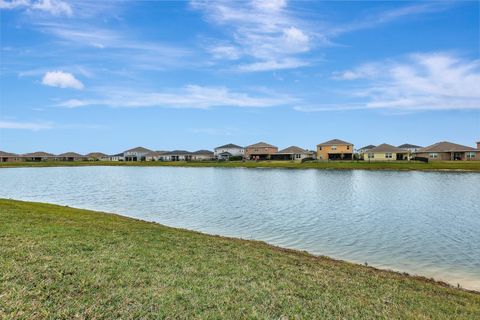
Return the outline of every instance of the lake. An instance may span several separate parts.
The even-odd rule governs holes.
[[[46,202],[120,214],[175,227],[179,227],[214,234],[260,240],[283,247],[305,250],[314,254],[326,256],[435,278],[468,288],[480,290],[480,173],[368,171],[356,170],[299,170],[277,169],[149,167],[61,167],[55,168],[22,168],[0,169],[0,198]]]

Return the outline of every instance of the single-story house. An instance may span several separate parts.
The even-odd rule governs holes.
[[[317,147],[317,160],[353,160],[354,144],[338,139],[334,139],[318,144]]]
[[[397,147],[399,148],[407,150],[410,153],[414,153],[418,151],[418,150],[422,148],[421,146],[410,144],[406,143],[399,146]]]
[[[315,158],[315,152],[313,151],[306,150],[296,146],[291,146],[289,147],[279,151],[276,153],[271,155],[271,160],[288,160],[301,161],[302,159],[309,158]]]
[[[86,160],[86,157],[80,154],[73,152],[67,152],[57,155],[55,158],[55,160],[62,161],[81,161]]]
[[[123,152],[123,156],[125,161],[145,161],[145,158],[147,154],[152,152],[153,151],[143,147],[135,147],[137,148],[130,149]]]
[[[164,155],[168,153],[168,151],[154,151],[145,155],[145,160],[148,161],[164,161],[163,158]]]
[[[100,152],[92,152],[85,155],[85,157],[90,161],[98,161],[102,160],[103,161],[108,160],[108,155],[105,154]]]
[[[477,148],[456,144],[451,142],[443,141],[434,144],[420,149],[414,153],[414,156],[417,157],[427,158],[431,161],[441,160],[445,161],[468,160],[480,160],[480,142],[477,142]]]
[[[409,160],[409,153],[407,150],[399,148],[389,144],[384,143],[376,147],[370,149],[365,153],[363,155],[363,159],[366,161],[388,161],[405,160]]]
[[[24,160],[21,156],[17,154],[0,151],[0,162],[19,162]]]
[[[125,161],[124,154],[125,153],[118,153],[120,154],[111,155],[107,157],[107,160],[110,161]]]
[[[231,157],[242,157],[242,159],[245,155],[245,148],[231,143],[229,144],[223,145],[215,148],[214,151],[214,156],[216,159],[223,160],[227,160]]]
[[[278,152],[278,147],[272,145],[264,142],[260,142],[246,147],[245,150],[245,158],[251,160],[266,160],[270,159],[272,155]]]
[[[214,159],[214,152],[207,150],[200,150],[193,152],[191,155],[191,160],[196,161],[206,161]]]
[[[163,162],[164,161],[190,161],[192,157],[192,153],[188,151],[182,150],[175,150],[166,153],[161,156]]]
[[[41,151],[31,153],[23,154],[22,157],[25,161],[35,161],[33,162],[46,161],[53,160],[57,157],[56,156],[50,153],[45,152]]]

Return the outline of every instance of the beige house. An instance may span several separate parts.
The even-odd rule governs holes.
[[[315,158],[315,152],[313,151],[306,150],[296,146],[291,146],[289,147],[279,151],[271,156],[272,161],[273,160],[287,160],[300,161],[307,158]]]
[[[278,147],[269,144],[264,142],[260,142],[246,147],[245,150],[245,158],[251,160],[269,160],[273,154],[277,153],[278,151]]]
[[[384,143],[376,147],[370,149],[363,153],[363,159],[366,161],[394,161],[409,160],[409,151],[401,148],[396,147],[392,145]]]
[[[109,155],[99,152],[92,152],[85,155],[86,159],[90,161],[103,161],[108,160]]]
[[[317,160],[353,160],[354,144],[341,140],[337,139],[333,139],[319,144],[317,146]]]
[[[152,151],[154,152],[147,153],[145,156],[145,160],[148,161],[164,161],[164,160],[163,156],[169,152],[167,151]]]
[[[80,154],[73,152],[67,152],[57,155],[55,158],[55,160],[62,161],[82,161],[87,159],[86,157]]]
[[[191,160],[196,161],[204,161],[213,160],[214,158],[214,152],[207,150],[200,150],[193,152],[191,155]]]
[[[23,159],[20,155],[12,153],[4,152],[5,151],[0,151],[0,162],[18,162],[23,161]]]
[[[53,160],[57,157],[56,156],[50,153],[40,151],[37,152],[29,153],[22,155],[22,158],[26,161],[34,161],[32,162],[47,161]]]
[[[445,141],[439,142],[421,149],[414,153],[414,157],[428,158],[429,161],[441,161],[474,160],[480,160],[480,142],[477,142],[477,148],[461,145]]]

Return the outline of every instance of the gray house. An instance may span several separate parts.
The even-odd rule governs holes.
[[[145,161],[146,157],[146,155],[152,152],[152,150],[147,149],[143,147],[135,147],[137,148],[130,149],[123,152],[123,156],[125,161]]]

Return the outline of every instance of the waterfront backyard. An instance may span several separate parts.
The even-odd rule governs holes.
[[[51,167],[74,166],[127,166],[168,167],[207,167],[260,168],[278,168],[301,169],[340,169],[353,170],[357,169],[362,170],[407,170],[430,171],[480,171],[480,161],[433,161],[426,163],[418,161],[394,161],[384,162],[378,161],[374,162],[362,161],[308,161],[303,163],[296,161],[187,161],[171,161],[167,162],[159,161],[132,161],[128,162],[124,161],[41,161],[37,162],[0,162],[0,168],[31,167]]]
[[[239,240],[207,235],[119,216],[53,205],[4,200],[0,200],[0,318],[13,319],[76,318],[109,319],[113,318],[146,319],[167,318],[174,314],[176,318],[247,318],[276,319],[282,318],[395,319],[475,319],[480,313],[480,294],[448,287],[444,284],[391,272],[270,246],[261,242]]]

